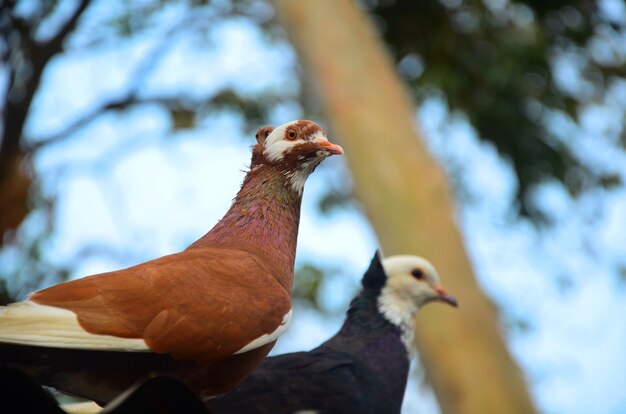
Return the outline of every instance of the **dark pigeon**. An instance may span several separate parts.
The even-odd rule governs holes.
[[[381,262],[377,253],[362,280],[362,290],[352,301],[342,328],[335,336],[309,352],[296,352],[268,358],[234,390],[211,403],[211,412],[222,414],[315,412],[320,413],[400,413],[408,376],[413,337],[413,324],[415,313],[419,307],[432,301],[441,301],[457,307],[457,301],[440,286],[436,271],[426,260],[413,256],[395,256]]]

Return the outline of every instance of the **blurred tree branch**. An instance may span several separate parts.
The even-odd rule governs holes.
[[[5,97],[2,125],[2,140],[0,146],[0,180],[6,180],[9,166],[12,159],[18,155],[24,126],[33,98],[41,80],[41,76],[50,59],[63,50],[63,44],[66,38],[74,29],[80,17],[89,4],[89,0],[81,0],[72,14],[60,28],[56,34],[45,40],[36,40],[35,33],[37,28],[43,17],[39,20],[29,21],[21,17],[17,17],[12,14],[13,8],[4,9],[0,20],[4,22],[1,30],[8,63],[4,65],[10,79],[8,92]]]
[[[424,97],[433,89],[441,90],[451,110],[462,110],[482,139],[491,142],[510,163],[517,178],[517,206],[520,213],[539,223],[547,218],[533,200],[532,193],[540,183],[556,179],[574,196],[596,187],[609,188],[622,183],[615,171],[598,169],[576,153],[576,137],[561,138],[548,128],[550,112],[557,112],[576,122],[585,105],[601,100],[610,82],[626,76],[623,53],[615,52],[608,38],[622,39],[626,27],[610,20],[600,12],[597,1],[589,0],[544,2],[540,0],[529,0],[514,2],[487,2],[480,0],[468,0],[461,2],[399,0],[392,2],[374,0],[366,2],[392,52],[392,56],[414,96]],[[559,71],[555,62],[563,56],[574,56],[578,66],[570,76],[577,76],[576,84],[587,83],[588,91],[569,90],[559,82]],[[602,61],[594,58],[594,48],[603,48],[605,57]]]
[[[5,233],[14,231],[28,212],[28,197],[32,181],[32,168],[30,159],[21,146],[24,126],[34,96],[39,86],[42,74],[50,59],[63,50],[63,45],[66,38],[75,28],[79,19],[89,4],[89,0],[80,0],[73,11],[56,33],[47,39],[36,40],[36,31],[40,23],[53,9],[54,2],[45,2],[38,16],[33,16],[32,20],[13,15],[16,2],[9,1],[8,7],[0,9],[0,32],[2,36],[3,62],[2,68],[7,74],[8,90],[4,98],[1,124],[2,130],[0,145],[0,201],[0,237],[0,247],[5,243]]]
[[[169,96],[153,96],[145,97],[139,96],[132,91],[120,98],[115,98],[103,103],[80,116],[62,129],[44,137],[38,137],[35,142],[25,145],[27,152],[35,152],[47,146],[56,144],[66,139],[70,139],[76,131],[86,126],[109,111],[124,111],[132,107],[141,105],[156,104],[167,108],[174,119],[174,126],[177,130],[176,116],[183,116],[192,117],[191,121],[184,122],[186,128],[193,127],[194,122],[193,118],[198,115],[208,116],[206,111],[209,107],[211,112],[224,109],[242,111],[246,116],[246,122],[252,125],[258,125],[264,118],[265,107],[270,103],[274,104],[280,101],[280,97],[267,95],[261,104],[257,99],[247,98],[242,96],[232,89],[223,89],[211,97],[201,98],[192,98],[173,95]],[[206,112],[201,114],[202,110]]]

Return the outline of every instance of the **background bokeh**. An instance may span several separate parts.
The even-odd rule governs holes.
[[[626,5],[620,0],[557,2],[490,0],[444,0],[419,2],[374,0],[357,3],[373,20],[416,104],[415,117],[430,151],[447,172],[454,187],[458,209],[457,219],[481,287],[499,310],[504,336],[526,379],[539,410],[546,413],[618,413],[626,411],[626,300],[626,188],[625,118],[626,104]],[[23,298],[29,291],[64,280],[124,267],[183,249],[204,233],[224,214],[242,181],[256,127],[306,117],[327,126],[312,85],[271,6],[265,1],[91,1],[76,16],[80,1],[44,2],[21,0],[1,6],[0,83],[3,134],[0,161],[0,208],[3,235],[0,259],[4,301]],[[317,169],[306,185],[298,245],[294,319],[289,332],[280,339],[272,354],[312,348],[334,333],[378,244],[375,235],[352,191],[352,178],[344,158],[334,156]],[[439,407],[416,361],[405,399],[406,413],[435,413]],[[25,114],[23,129],[19,124],[20,106]],[[76,14],[75,26],[66,24]]]

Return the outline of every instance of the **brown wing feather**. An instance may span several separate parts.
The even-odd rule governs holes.
[[[251,253],[240,250],[201,248],[166,256],[126,269],[92,276],[56,285],[33,294],[30,299],[36,303],[63,308],[75,312],[82,327],[88,332],[128,338],[143,338],[151,351],[170,354],[179,359],[212,362],[232,354],[260,336],[273,332],[280,324],[291,307],[289,294]]]

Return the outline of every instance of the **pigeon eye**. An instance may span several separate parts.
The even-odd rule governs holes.
[[[289,130],[287,133],[287,138],[291,140],[294,140],[297,136],[297,135],[296,131],[292,130]]]
[[[423,279],[424,275],[421,269],[413,269],[411,273],[413,277],[414,277],[419,280]]]

